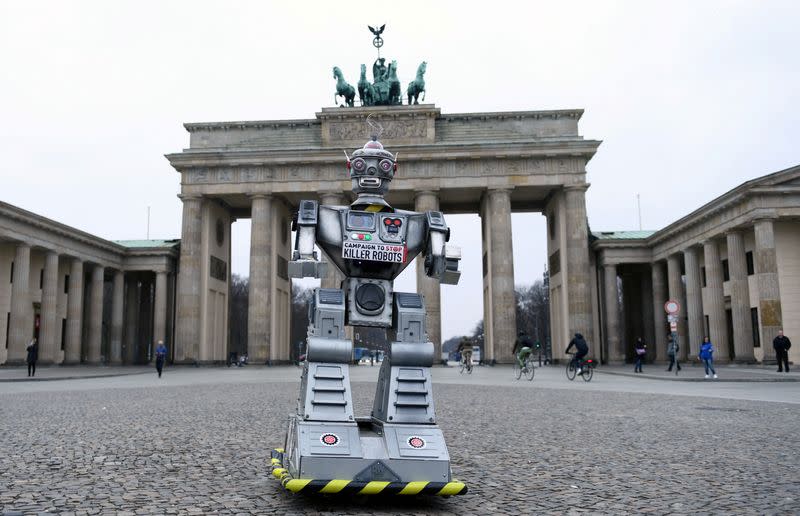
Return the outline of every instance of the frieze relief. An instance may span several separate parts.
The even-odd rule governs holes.
[[[428,160],[412,162],[403,162],[402,155],[397,179],[417,178],[498,177],[496,176],[584,173],[584,159],[575,157],[563,158],[548,158],[500,159],[496,158],[463,160]],[[293,164],[284,166],[224,167],[197,167],[184,171],[184,184],[225,184],[248,183],[274,181],[279,182],[334,181],[346,179],[344,165],[340,166],[333,164]]]
[[[426,138],[427,134],[427,123],[426,119],[402,119],[400,120],[379,120],[378,122],[383,128],[381,135],[381,141]],[[370,131],[368,126],[362,121],[349,121],[345,122],[327,122],[330,141],[336,141],[365,140],[370,137]]]
[[[274,176],[274,170],[269,167],[235,167],[231,168],[223,167],[217,168],[197,167],[188,170],[184,172],[184,183],[189,184],[223,184],[249,182],[260,182],[272,180]]]

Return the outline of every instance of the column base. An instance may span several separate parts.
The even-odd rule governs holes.
[[[20,366],[27,366],[27,362],[24,360],[14,359],[12,360],[8,360],[2,365],[5,366],[15,367]],[[37,366],[39,364],[38,360],[37,362]]]

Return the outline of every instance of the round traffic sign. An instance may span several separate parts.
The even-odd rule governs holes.
[[[665,311],[669,314],[676,314],[680,312],[680,303],[675,300],[668,300],[664,305]]]

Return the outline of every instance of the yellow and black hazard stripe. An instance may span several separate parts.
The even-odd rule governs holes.
[[[280,480],[283,487],[289,491],[296,493],[317,494],[331,494],[350,495],[354,494],[369,495],[425,495],[448,496],[462,495],[467,493],[467,486],[460,481],[442,482],[415,481],[409,482],[400,482],[378,481],[365,482],[350,480],[294,479],[282,465],[283,450],[278,449],[273,451],[271,461],[273,468],[272,474]]]

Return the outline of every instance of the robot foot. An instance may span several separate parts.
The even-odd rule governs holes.
[[[271,457],[272,473],[287,491],[310,494],[373,495],[425,495],[450,496],[467,494],[467,487],[464,483],[451,478],[449,457],[441,430],[435,425],[390,424],[367,418],[351,423],[334,423],[304,420],[293,415],[288,423],[287,448],[274,450]]]

